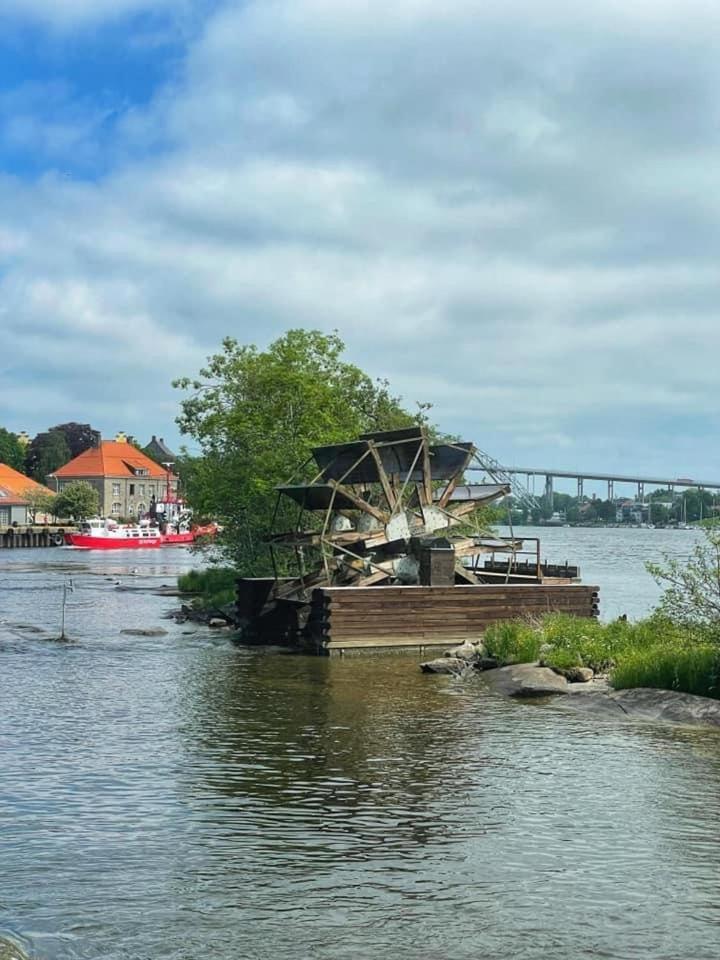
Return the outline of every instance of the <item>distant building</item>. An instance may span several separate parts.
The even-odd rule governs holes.
[[[165,443],[163,438],[157,438],[154,434],[150,441],[144,449],[145,453],[158,464],[167,463],[175,463],[177,459],[176,454],[172,452],[170,448]]]
[[[97,445],[88,449],[55,471],[48,479],[49,485],[60,491],[71,482],[80,480],[87,481],[98,491],[101,515],[111,517],[140,517],[148,511],[153,501],[165,499],[167,493],[174,497],[177,492],[177,478],[171,474],[119,434],[115,441],[98,441]]]
[[[23,525],[31,522],[31,512],[28,501],[24,495],[31,491],[41,491],[45,493],[52,493],[52,491],[4,463],[0,463],[0,527],[11,525],[15,523]]]

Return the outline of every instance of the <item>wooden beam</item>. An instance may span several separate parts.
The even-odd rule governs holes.
[[[383,490],[391,515],[394,511],[397,501],[396,497],[392,488],[378,452],[377,448],[373,441],[368,441],[370,452],[377,468],[379,480]]]
[[[345,486],[334,480],[328,480],[329,484],[334,487],[355,505],[359,510],[372,516],[384,525],[388,523],[390,518],[387,513],[369,504],[350,490],[349,486]]]

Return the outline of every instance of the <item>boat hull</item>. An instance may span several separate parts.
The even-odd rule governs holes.
[[[195,532],[190,531],[186,532],[162,534],[162,539],[165,544],[184,544],[193,543],[196,538]]]
[[[93,536],[74,533],[65,533],[65,541],[67,545],[87,549],[97,549],[101,550],[120,549],[157,548],[163,546],[164,541],[162,535],[147,537],[109,537]]]

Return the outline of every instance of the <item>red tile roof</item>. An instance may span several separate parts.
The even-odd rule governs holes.
[[[126,442],[104,441],[97,447],[91,447],[55,471],[53,475],[61,479],[71,479],[87,477],[123,478],[137,476],[133,469],[145,469],[149,478],[164,479],[167,475],[164,469],[131,444]]]
[[[0,463],[0,490],[4,495],[0,494],[0,502],[6,505],[15,505],[27,503],[22,496],[28,490],[36,491],[40,490],[47,493],[54,492],[4,463]]]

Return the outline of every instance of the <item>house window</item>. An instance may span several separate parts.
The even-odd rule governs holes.
[[[120,515],[121,511],[121,502],[113,502],[112,506],[111,511],[114,516]]]
[[[135,484],[130,482],[129,487],[129,494],[130,496],[134,496],[135,492]]]
[[[120,483],[115,481],[112,485],[112,497],[120,497]]]
[[[145,484],[139,484],[138,487],[139,495],[143,497],[145,496]]]
[[[143,517],[147,510],[147,507],[143,502],[138,503],[137,512],[138,517]]]

